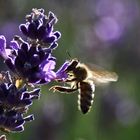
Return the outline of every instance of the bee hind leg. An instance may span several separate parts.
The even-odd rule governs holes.
[[[54,86],[52,87],[48,90],[53,90],[53,92],[57,91],[61,92],[70,93],[76,91],[78,88],[77,87],[73,89],[73,88],[61,86]]]

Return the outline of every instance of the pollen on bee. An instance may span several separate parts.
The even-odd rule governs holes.
[[[16,87],[19,88],[22,86],[23,82],[23,80],[21,79],[17,79],[15,83]]]

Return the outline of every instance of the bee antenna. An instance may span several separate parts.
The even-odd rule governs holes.
[[[67,55],[68,53],[69,58],[71,61],[74,60],[78,62],[79,62],[79,59],[75,58],[73,59],[71,56],[70,52],[67,50],[66,51]]]
[[[68,55],[71,60],[72,58],[69,51],[67,49],[66,52]]]

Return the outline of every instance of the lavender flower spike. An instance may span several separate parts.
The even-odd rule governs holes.
[[[38,99],[39,95],[40,89],[37,89],[31,92],[33,93],[31,95],[30,92],[28,92],[25,86],[19,89],[13,84],[7,83],[2,83],[4,84],[0,84],[0,92],[1,90],[0,99],[0,106],[2,106],[2,107],[10,109],[15,108],[15,109],[18,108],[18,109],[28,107],[33,103],[32,99]]]
[[[3,71],[2,73],[0,73],[1,80],[0,85],[0,123],[0,130],[2,130],[8,132],[21,132],[24,130],[24,126],[23,126],[25,122],[34,120],[34,116],[32,115],[31,115],[24,117],[24,114],[28,112],[27,111],[30,105],[32,105],[34,99],[38,99],[40,95],[40,89],[35,89],[29,92],[25,86],[24,86],[20,88],[16,87],[15,82],[10,79],[12,79],[7,71],[5,74]]]
[[[56,48],[57,46],[57,41],[61,36],[61,35],[59,31],[53,31],[54,29],[54,24],[58,23],[57,22],[57,19],[55,15],[51,12],[49,12],[48,16],[44,14],[44,9],[32,9],[32,10],[31,14],[26,16],[26,21],[28,21],[24,24],[21,24],[19,27],[19,28],[23,34],[35,42],[37,42],[42,45],[44,46],[48,46],[52,48]]]
[[[15,111],[6,111],[6,113],[3,109],[3,108],[0,107],[0,129],[7,132],[22,132],[24,130],[24,126],[23,126],[26,121],[27,119],[27,121],[31,121],[33,120],[33,116],[31,115],[32,116],[27,116],[25,119],[22,114],[23,113],[19,113]]]
[[[27,42],[21,41],[21,38],[11,41],[11,43],[8,50],[11,50],[7,52],[6,44],[6,42],[5,38],[1,38],[1,42],[5,42],[5,43],[1,43],[0,49],[0,53],[1,55],[5,53],[5,56],[7,57],[3,57],[5,60],[5,62],[10,69],[19,77],[30,83],[39,84],[43,83],[47,83],[49,82],[57,76],[53,70],[55,66],[55,58],[51,56],[51,49],[47,48],[46,49],[41,47],[42,46],[34,44],[30,44]],[[12,53],[9,53],[10,52]]]
[[[66,61],[58,70],[56,73],[56,80],[60,80],[64,81],[68,76],[65,70],[66,70],[70,63],[69,61]]]
[[[6,49],[6,40],[4,36],[2,35],[0,35],[0,55],[4,58],[6,59],[8,56],[7,56],[10,52],[10,50],[8,49]]]

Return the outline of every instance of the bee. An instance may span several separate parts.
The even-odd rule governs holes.
[[[94,93],[95,89],[95,85],[99,85],[117,81],[118,77],[116,73],[114,72],[110,72],[105,70],[97,69],[95,66],[93,69],[88,66],[84,64],[79,62],[79,60],[75,59],[73,59],[70,63],[66,70],[64,71],[66,72],[68,76],[66,80],[64,81],[69,84],[70,84],[70,87],[61,86],[57,86],[57,85],[50,88],[51,89],[55,92],[56,91],[63,92],[68,94],[78,90],[79,91],[78,98],[78,106],[82,113],[85,114],[89,111],[93,103]]]

